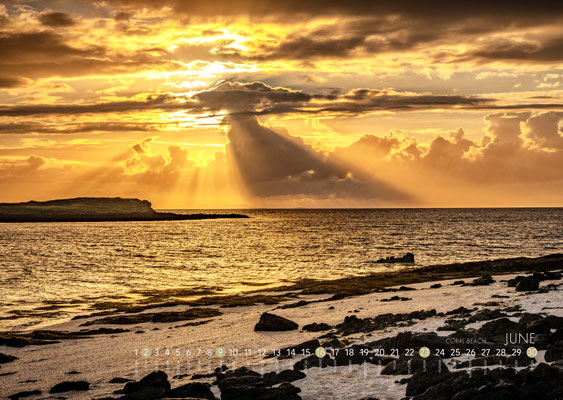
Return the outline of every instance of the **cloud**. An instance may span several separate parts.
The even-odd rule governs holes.
[[[559,61],[557,37],[537,51],[530,51],[521,45],[521,38],[512,39],[515,30],[533,27],[557,31],[563,20],[563,6],[554,1],[540,0],[539,4],[506,2],[464,1],[445,7],[442,1],[426,1],[423,8],[411,1],[386,2],[380,1],[288,1],[284,2],[243,0],[221,0],[211,4],[202,0],[186,2],[178,0],[119,0],[115,2],[101,1],[97,2],[109,7],[137,9],[139,4],[159,10],[167,18],[218,21],[227,26],[241,17],[260,23],[276,22],[284,24],[285,35],[278,34],[277,40],[265,40],[250,44],[248,49],[229,50],[224,56],[258,61],[271,60],[300,60],[304,61],[328,58],[370,57],[375,54],[414,51],[432,47],[440,48],[462,44],[469,49],[466,54],[453,58],[447,57],[443,59],[438,51],[434,59],[434,63],[470,61],[477,58],[482,62],[517,59],[521,62],[534,62],[553,63]],[[503,33],[510,37],[510,49],[486,49],[476,46],[486,35]]]
[[[435,58],[445,57],[444,61],[453,62],[459,62],[474,61],[482,63],[496,61],[523,62],[552,63],[557,63],[563,61],[563,36],[558,35],[529,39],[523,39],[516,40],[507,38],[490,40],[481,45],[471,49],[466,52],[449,56],[448,54],[438,54]]]
[[[563,133],[559,127],[563,119],[563,113],[549,112],[528,112],[524,113],[501,113],[489,114],[485,119],[487,126],[484,136],[479,140],[472,140],[466,137],[464,131],[460,129],[444,134],[438,134],[427,144],[417,143],[416,136],[393,132],[383,137],[367,135],[352,145],[336,149],[330,156],[339,159],[353,161],[365,171],[370,171],[377,177],[385,181],[402,182],[398,187],[413,196],[426,199],[433,204],[489,204],[494,201],[504,204],[521,203],[522,199],[535,194],[538,202],[547,197],[553,200],[563,195]]]
[[[38,18],[41,24],[45,26],[52,27],[67,27],[75,25],[77,22],[73,19],[71,15],[63,12],[45,12],[40,14]]]
[[[49,134],[72,134],[98,132],[145,132],[158,130],[158,124],[121,123],[119,122],[90,122],[71,124],[57,124],[30,122],[23,122],[19,123],[0,123],[0,135],[17,134],[30,134],[34,133]]]
[[[218,0],[211,3],[205,0],[195,0],[188,2],[180,0],[118,0],[112,1],[94,0],[95,3],[133,7],[137,8],[141,5],[160,9],[164,7],[170,7],[177,13],[187,14],[193,16],[234,16],[247,15],[265,18],[287,18],[298,19],[302,16],[339,16],[343,15],[360,16],[370,14],[375,14],[389,16],[404,16],[416,19],[431,19],[447,20],[453,18],[472,18],[486,16],[516,19],[524,22],[553,19],[563,8],[557,1],[541,0],[534,2],[533,6],[525,2],[512,2],[504,1],[490,2],[482,0],[466,1],[460,1],[445,7],[443,2],[439,0],[426,1],[424,7],[416,7],[417,3],[412,1],[397,1],[393,2],[379,1],[352,1],[344,2],[336,0],[292,0],[280,2],[267,0],[258,2],[254,0]]]
[[[494,99],[470,96],[448,95],[435,95],[411,93],[402,93],[391,90],[361,89],[354,89],[342,95],[336,95],[308,94],[301,91],[284,88],[273,88],[260,82],[246,83],[234,83],[226,82],[192,96],[203,107],[212,110],[227,110],[232,114],[252,114],[257,115],[294,113],[315,115],[324,114],[336,115],[341,114],[360,114],[381,111],[411,111],[415,110],[449,108],[459,106],[470,107],[490,104]]]
[[[69,44],[69,40],[65,35],[49,30],[44,31],[18,32],[0,31],[0,76],[11,79],[18,79],[29,78],[33,79],[57,76],[85,76],[105,74],[117,74],[132,71],[141,70],[148,67],[160,67],[171,66],[173,62],[163,58],[161,53],[155,53],[143,47],[132,53],[124,54],[118,49],[108,48],[104,45],[94,44]]]
[[[72,115],[86,114],[107,113],[114,113],[154,109],[175,110],[186,108],[186,104],[178,101],[183,98],[166,94],[148,95],[145,100],[139,100],[119,101],[89,104],[46,104],[30,105],[0,106],[0,117],[29,116],[61,114]]]
[[[24,159],[5,161],[0,159],[0,181],[6,181],[12,179],[17,179],[22,176],[25,176],[33,173],[38,170],[46,164],[46,160],[42,157],[37,156],[33,155],[28,157]]]
[[[212,110],[224,109],[241,112],[248,111],[253,111],[257,108],[267,108],[275,105],[277,107],[286,104],[305,103],[312,99],[312,96],[300,91],[283,88],[273,88],[261,82],[246,83],[232,82],[223,82],[208,90],[200,92],[194,95],[194,99],[201,105]]]
[[[244,183],[251,194],[260,198],[271,198],[287,196],[300,196],[316,199],[336,199],[407,200],[408,196],[392,186],[378,181],[356,169],[328,159],[323,155],[305,144],[301,139],[275,131],[260,124],[255,117],[229,118],[230,129],[228,133],[228,151],[234,162]]]
[[[9,89],[24,86],[29,83],[29,81],[25,79],[16,77],[0,77],[0,89]]]
[[[245,83],[235,82],[222,82],[209,89],[198,92],[191,96],[166,94],[147,94],[145,100],[128,100],[88,104],[47,104],[0,106],[0,117],[31,116],[58,114],[73,115],[103,113],[117,113],[148,110],[183,111],[194,114],[214,113],[225,109],[229,115],[249,115],[288,114],[338,116],[360,115],[378,112],[400,112],[445,109],[483,110],[492,109],[522,109],[563,108],[563,104],[551,103],[502,104],[492,98],[458,95],[440,95],[361,88],[351,90],[343,94],[309,94],[302,91],[279,87],[272,87],[260,82]]]

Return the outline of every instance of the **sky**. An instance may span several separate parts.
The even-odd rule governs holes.
[[[275,0],[111,0],[0,0],[0,203],[87,196],[134,197],[150,200],[155,208],[348,207],[478,207],[563,206],[563,1],[393,1]]]

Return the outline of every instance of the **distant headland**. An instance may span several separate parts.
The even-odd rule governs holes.
[[[62,199],[39,202],[33,201],[18,203],[0,203],[0,222],[77,222],[100,221],[147,221],[170,220],[194,220],[228,218],[249,218],[248,216],[240,214],[179,214],[167,212],[158,212],[153,209],[149,201],[132,198],[103,198],[85,197],[81,198]]]

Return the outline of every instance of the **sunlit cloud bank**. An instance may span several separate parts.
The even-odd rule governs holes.
[[[419,2],[263,1],[95,0],[7,1],[0,6],[0,202],[84,195],[145,197],[159,207],[327,207],[563,205],[562,138],[563,86],[563,6],[557,2],[460,2],[446,6],[440,1]]]

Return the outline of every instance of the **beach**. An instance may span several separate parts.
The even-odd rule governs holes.
[[[409,280],[408,284],[373,288],[371,292],[356,294],[343,292],[310,294],[306,287],[247,294],[257,304],[241,306],[225,301],[221,304],[172,305],[77,319],[48,327],[52,334],[21,332],[19,347],[6,346],[8,337],[18,337],[15,333],[5,334],[1,352],[18,358],[0,366],[1,396],[7,396],[22,392],[40,391],[34,398],[48,398],[53,387],[61,382],[86,381],[89,390],[64,392],[63,397],[80,398],[143,398],[140,394],[122,392],[127,380],[137,381],[155,371],[163,371],[172,388],[201,382],[210,384],[209,388],[216,398],[229,398],[228,379],[246,379],[244,367],[261,375],[263,380],[272,371],[296,371],[295,364],[304,359],[314,364],[320,359],[314,353],[319,346],[328,352],[324,369],[317,366],[302,368],[304,376],[286,373],[287,385],[280,389],[280,377],[271,388],[263,382],[248,383],[262,390],[279,390],[279,398],[326,399],[359,399],[363,398],[402,399],[411,384],[399,381],[410,378],[409,374],[381,374],[386,365],[406,356],[400,346],[397,354],[380,354],[387,345],[382,339],[395,338],[403,332],[443,337],[468,331],[486,341],[493,351],[503,348],[510,352],[515,346],[483,334],[479,330],[489,322],[509,320],[523,334],[536,333],[536,342],[516,345],[525,352],[528,347],[536,347],[538,351],[529,367],[525,356],[506,357],[503,362],[516,372],[546,362],[545,351],[551,345],[549,364],[561,366],[560,348],[555,335],[561,335],[563,316],[561,284],[562,255],[556,255],[536,261],[528,261],[519,273],[492,273],[492,280],[481,276],[481,270],[459,272],[451,279],[433,280],[420,274],[404,274],[401,281]],[[255,331],[255,326],[265,312],[296,322],[300,328],[287,331]],[[460,356],[441,356],[449,371],[473,371],[478,367],[457,369],[454,364],[481,357],[463,354],[469,346],[443,342],[445,352],[460,349]],[[518,261],[488,262],[492,269],[497,265],[518,269]],[[432,352],[439,348],[437,337],[423,336]],[[529,322],[549,320],[547,331],[531,327]],[[419,353],[421,345],[418,341],[410,358],[421,360]],[[517,281],[526,280],[526,285],[509,286],[510,280],[518,276]],[[89,330],[90,334],[73,339],[71,333]],[[538,287],[526,287],[527,281],[538,281]],[[332,353],[335,343],[340,349],[339,357]],[[130,319],[143,314],[151,314],[150,318]],[[282,353],[293,354],[288,348],[296,351],[293,357],[285,357]],[[353,347],[356,355],[342,353]],[[56,332],[65,332],[66,338],[57,337]],[[238,388],[240,395],[244,397],[244,389]],[[319,327],[310,324],[327,324]]]

